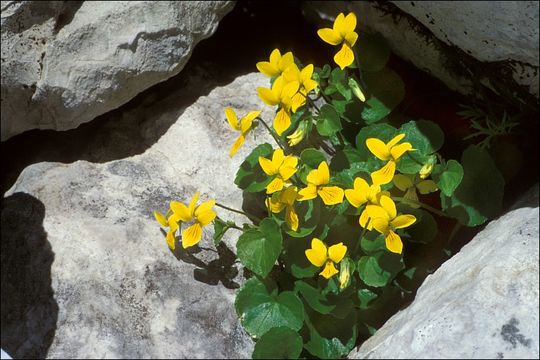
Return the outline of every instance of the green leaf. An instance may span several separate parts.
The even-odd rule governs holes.
[[[463,168],[460,163],[454,160],[449,160],[446,164],[446,166],[442,173],[438,177],[437,184],[442,193],[447,196],[451,196],[462,181],[464,174]]]
[[[270,294],[264,284],[258,279],[254,277],[248,280],[242,287],[238,293],[235,302],[235,308],[243,326],[250,335],[256,337],[260,337],[273,328],[283,326],[291,329],[297,331],[301,329],[304,319],[304,308],[300,299],[292,291],[285,291],[276,296],[275,291]]]
[[[366,100],[364,109],[361,115],[365,122],[369,124],[376,122],[386,117],[403,99],[405,95],[405,86],[401,78],[397,73],[390,69],[386,68],[378,72],[364,74],[364,78],[367,88],[372,95]]]
[[[282,249],[282,234],[279,225],[273,220],[269,218],[265,218],[261,222],[258,229],[253,229],[245,231],[239,238],[237,244],[237,255],[243,265],[255,273],[264,278],[269,273],[280,254]]]
[[[444,142],[444,134],[439,126],[431,121],[423,120],[413,121],[415,120],[403,124],[399,130],[400,133],[405,133],[405,138],[401,141],[411,143],[416,152],[418,152],[423,155],[428,155],[440,149]]]
[[[375,157],[368,149],[365,143],[367,138],[377,138],[385,142],[385,143],[389,141],[398,134],[398,130],[390,125],[383,123],[378,124],[374,124],[367,126],[363,127],[358,133],[356,137],[356,147],[358,151],[358,156],[361,161],[367,161]]]
[[[390,57],[390,49],[387,42],[381,34],[377,33],[373,34],[367,33],[361,33],[355,45],[357,52],[361,70],[367,72],[376,72],[380,71],[384,68]]]
[[[378,296],[377,294],[368,289],[359,289],[357,292],[358,297],[360,302],[360,309],[365,309],[369,307],[369,303],[373,300],[375,300]]]
[[[365,253],[369,255],[378,253],[382,251],[386,251],[386,248],[384,235],[373,233],[375,232],[370,232],[360,240],[360,244],[361,248]]]
[[[326,104],[321,107],[318,117],[317,115],[317,122],[316,126],[317,130],[321,136],[330,136],[334,134],[338,131],[342,129],[339,113],[330,105]]]
[[[486,151],[474,145],[470,145],[463,153],[461,162],[463,167],[464,173],[463,179],[450,198],[441,193],[441,204],[446,213],[456,218],[462,224],[469,226],[476,226],[485,222],[488,218],[492,218],[498,215],[501,209],[505,183],[503,177],[495,165],[493,160]]]
[[[274,327],[267,332],[256,342],[252,357],[254,359],[295,359],[299,357],[303,348],[303,341],[301,336],[296,332],[287,327]]]
[[[398,171],[404,174],[418,174],[421,169],[425,163],[429,162],[430,156],[428,155],[424,155],[416,151],[409,151],[404,154],[397,164]]]
[[[299,280],[295,282],[295,286],[294,290],[300,293],[305,301],[311,308],[319,313],[324,314],[328,314],[334,310],[335,305],[328,305],[323,303],[326,299],[324,295],[321,292],[321,291],[315,288],[303,281]]]
[[[380,252],[376,255],[368,256],[362,256],[358,263],[358,270],[360,278],[369,286],[378,287],[382,287],[388,284],[404,267],[401,255],[392,253],[387,251],[385,252]]]
[[[267,176],[262,170],[258,161],[259,157],[264,157],[269,158],[273,152],[272,146],[268,143],[264,143],[255,148],[241,165],[236,175],[234,182],[239,188],[248,192],[258,192],[264,190],[269,183],[271,182],[272,178]]]
[[[299,219],[299,227],[297,231],[291,230],[287,227],[286,233],[291,236],[297,238],[302,238],[307,236],[311,234],[319,224],[320,213],[320,209],[318,206],[314,206],[314,201],[304,201],[302,202],[297,202],[295,205],[295,209]]]
[[[312,169],[317,169],[320,163],[327,160],[324,156],[320,151],[313,148],[307,148],[302,151],[300,155],[300,159],[302,163],[306,165]]]
[[[433,216],[428,212],[422,209],[417,209],[409,208],[406,212],[407,214],[411,214],[415,216],[417,220],[414,224],[404,230],[409,236],[408,240],[412,242],[423,243],[425,244],[431,242],[435,237],[437,235],[438,229],[437,223]]]
[[[235,225],[234,222],[229,222],[231,221],[226,222],[221,219],[217,216],[214,221],[214,233],[213,237],[214,243],[217,246],[226,232],[228,230],[233,226]]]

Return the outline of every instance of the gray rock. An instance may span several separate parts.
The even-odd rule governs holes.
[[[27,167],[14,185],[5,195],[2,212],[2,223],[13,224],[11,231],[2,231],[2,243],[28,243],[26,268],[36,270],[32,275],[47,274],[42,287],[55,294],[42,302],[53,300],[57,309],[49,347],[36,354],[53,358],[110,357],[135,358],[249,358],[254,345],[239,323],[233,307],[235,288],[244,280],[226,249],[222,249],[220,258],[212,251],[204,250],[190,257],[182,250],[175,252],[180,261],[171,254],[152,214],[153,210],[166,211],[169,201],[174,199],[187,202],[196,191],[201,191],[201,199],[215,198],[218,202],[238,209],[242,207],[242,193],[232,181],[241,162],[256,144],[272,141],[261,125],[247,136],[246,143],[231,160],[227,154],[237,135],[226,124],[223,109],[230,105],[242,115],[251,110],[261,109],[263,118],[271,119],[274,111],[259,100],[255,90],[257,86],[268,86],[268,79],[259,74],[250,74],[239,78],[225,87],[217,88],[185,109],[174,109],[157,102],[153,107],[145,110],[158,120],[176,116],[177,120],[158,141],[143,154],[102,164],[79,161],[70,164],[40,163]],[[36,347],[25,343],[36,319],[26,317],[26,312],[37,299],[33,298],[20,311],[21,317],[8,323],[2,321],[2,335],[12,332],[11,343],[2,340],[2,347],[15,357],[23,357]],[[33,255],[28,226],[33,225],[41,235],[41,246],[49,247],[45,260],[37,253]],[[218,215],[241,224],[248,221],[242,216],[217,209]],[[211,247],[213,229],[207,228],[201,241],[201,247]],[[232,250],[239,232],[231,230],[223,240]],[[16,267],[8,269],[7,282],[10,274],[20,271]],[[40,213],[32,218],[32,209],[41,209]],[[167,102],[183,93],[169,95]],[[47,328],[41,319],[38,328]],[[21,280],[32,281],[31,275]],[[26,292],[30,297],[38,294]]]
[[[234,7],[234,2],[220,1],[167,2],[141,1],[90,2],[32,1],[2,1],[1,30],[2,48],[1,52],[2,64],[1,76],[2,104],[1,116],[2,120],[1,141],[30,129],[47,129],[64,130],[71,129],[123,104],[142,91],[179,73],[187,62],[195,45],[215,32],[220,19]]]
[[[348,357],[357,359],[370,358],[539,358],[539,210],[537,200],[534,206],[515,209],[493,221],[453,257],[442,265],[435,273],[429,276],[418,290],[416,297],[412,304],[391,318],[369,339],[359,349],[352,352]],[[535,192],[537,197],[538,187],[537,183]]]
[[[391,9],[394,5],[377,2],[354,2],[337,1],[333,2],[304,2],[305,13],[314,20],[332,20],[340,12],[354,11],[357,15],[359,30],[371,32],[379,32],[388,40],[393,52],[441,80],[451,89],[467,95],[473,93],[472,78],[480,79],[483,85],[492,88],[490,81],[499,83],[516,91],[518,96],[527,97],[531,94],[538,98],[539,94],[538,83],[538,41],[539,37],[538,16],[538,2],[532,1],[481,2],[477,1],[466,2],[438,1],[391,1],[398,7],[397,12]],[[453,46],[462,50],[464,54],[453,54],[454,59],[448,55],[456,52]],[[418,31],[418,25],[425,27],[426,31]]]

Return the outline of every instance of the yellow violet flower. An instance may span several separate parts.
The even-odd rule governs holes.
[[[342,70],[353,63],[354,59],[354,53],[352,49],[359,35],[354,31],[356,27],[357,21],[356,17],[354,13],[350,13],[345,17],[343,13],[340,13],[336,18],[333,25],[333,28],[326,28],[320,29],[317,33],[322,40],[332,45],[339,45],[343,43],[342,48],[335,54],[334,59],[335,63],[339,65]]]
[[[187,228],[182,231],[182,244],[183,248],[187,248],[197,244],[202,239],[202,228],[212,222],[216,218],[216,213],[212,209],[216,202],[215,200],[209,200],[197,206],[196,206],[199,195],[198,191],[191,200],[189,206],[187,206],[180,202],[174,201],[171,202],[170,206],[173,213],[180,221],[191,224]]]
[[[333,245],[328,248],[326,246],[319,238],[313,238],[311,244],[311,248],[305,251],[306,256],[310,262],[317,267],[322,267],[324,264],[324,268],[321,272],[320,275],[328,279],[330,278],[339,272],[335,267],[344,257],[347,250],[347,247],[341,242],[338,244]]]
[[[267,104],[271,106],[279,105],[279,109],[274,119],[273,126],[279,136],[285,131],[288,129],[291,124],[291,116],[292,98],[298,91],[300,86],[298,81],[286,82],[283,76],[279,76],[274,82],[271,89],[259,87],[257,90],[259,97]]]
[[[284,71],[283,76],[287,83],[296,81],[300,84],[299,90],[292,98],[292,102],[291,107],[294,113],[301,106],[305,104],[307,98],[307,94],[316,88],[318,84],[316,81],[311,79],[313,72],[314,68],[313,64],[309,64],[300,71],[297,66],[297,65],[293,63]]]
[[[388,161],[386,165],[371,174],[372,180],[374,184],[382,185],[390,182],[395,174],[396,166],[397,161],[402,157],[405,152],[414,150],[411,144],[407,142],[397,145],[405,136],[405,134],[398,134],[386,144],[378,138],[368,138],[366,141],[366,145],[371,152],[378,158],[384,161]]]
[[[259,157],[259,163],[263,171],[269,176],[273,176],[275,178],[266,186],[267,194],[271,194],[277,191],[282,190],[285,185],[287,180],[295,174],[297,170],[298,158],[291,155],[285,156],[282,149],[278,149],[274,151],[271,160],[263,157]]]
[[[237,151],[245,141],[245,135],[248,133],[252,126],[253,120],[260,115],[261,111],[252,111],[238,121],[237,115],[231,107],[227,107],[225,110],[225,114],[229,124],[232,129],[241,133],[233,145],[230,150],[229,156],[232,157]]]
[[[382,195],[379,201],[380,205],[367,205],[366,210],[372,219],[373,227],[379,232],[385,236],[385,243],[388,250],[395,253],[401,254],[402,252],[403,244],[399,235],[395,233],[394,229],[404,228],[413,224],[416,220],[415,216],[411,215],[397,215],[396,205],[388,195]]]
[[[166,238],[167,243],[170,249],[173,251],[175,250],[175,233],[179,227],[178,223],[179,219],[177,215],[173,214],[166,219],[164,215],[157,211],[154,211],[154,216],[158,223],[164,227],[169,228]],[[167,215],[171,212],[168,210]]]
[[[326,161],[323,161],[319,164],[318,169],[311,170],[307,177],[308,186],[307,187],[299,191],[299,200],[302,201],[313,199],[319,195],[326,205],[333,205],[342,203],[344,195],[344,190],[336,186],[324,186],[329,183],[330,179],[329,169]]]
[[[285,221],[288,225],[293,231],[298,231],[299,221],[298,216],[293,206],[298,196],[297,192],[297,188],[294,186],[290,186],[281,192],[277,197],[273,197],[267,198],[266,203],[269,209],[274,213],[280,213],[284,209],[286,209],[285,216]]]
[[[389,196],[391,194],[386,191],[381,192],[381,187],[377,184],[370,185],[363,179],[357,176],[354,181],[353,189],[345,189],[345,195],[350,204],[356,208],[357,208],[366,203],[374,205],[379,205],[379,200],[380,196],[385,195]],[[359,223],[363,228],[368,224],[369,216],[365,208],[359,219]],[[370,230],[373,228],[372,223],[369,223],[367,229]]]
[[[279,49],[274,49],[270,55],[269,62],[263,61],[256,64],[257,69],[263,74],[269,77],[276,77],[280,75],[292,64],[294,64],[294,60],[292,52],[288,52],[281,56]]]
[[[304,139],[306,132],[307,123],[305,121],[301,121],[298,126],[296,130],[290,135],[287,136],[289,146],[294,146],[298,144]]]
[[[416,175],[409,175],[395,174],[393,181],[394,185],[400,190],[405,192],[404,199],[409,200],[413,200],[413,202],[407,202],[411,207],[416,208],[421,207],[414,202],[418,202],[418,198],[417,191],[424,195],[437,191],[438,187],[436,183],[432,180],[422,180],[418,181]]]

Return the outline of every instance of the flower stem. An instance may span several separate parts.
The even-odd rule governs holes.
[[[450,218],[452,217],[448,215],[443,212],[428,205],[412,199],[405,199],[402,197],[392,197],[392,199],[398,201],[407,203],[408,202],[419,206],[440,216]]]
[[[276,136],[274,132],[266,123],[262,118],[258,117],[255,119],[257,119],[262,123],[272,136],[279,147],[284,151],[285,151],[285,149],[282,145],[279,140]]]
[[[363,237],[364,237],[368,227],[371,221],[371,218],[369,218],[368,221],[363,229],[358,242],[357,241],[354,247],[354,251],[352,252],[353,254],[357,251],[358,245],[361,241]]]
[[[221,204],[216,202],[215,206],[220,207],[229,211],[244,215],[245,216],[252,220],[252,221],[259,222],[262,220],[253,215],[251,215],[240,210],[234,209]],[[241,228],[237,227],[238,229],[242,230]]]
[[[367,88],[365,82],[364,82],[361,70],[359,59],[356,49],[353,47],[352,49],[354,54],[355,62],[357,67],[359,78],[360,83],[362,87],[362,89],[366,89]]]

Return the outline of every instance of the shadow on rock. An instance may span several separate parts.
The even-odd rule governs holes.
[[[238,276],[239,272],[235,265],[236,261],[236,256],[222,241],[216,246],[217,252],[217,258],[208,262],[204,262],[200,257],[194,256],[204,251],[214,251],[213,249],[203,248],[197,245],[187,249],[183,249],[178,243],[173,253],[176,258],[181,261],[192,264],[198,267],[194,271],[194,276],[195,280],[211,285],[217,285],[220,281],[226,288],[233,289],[241,287],[234,279]]]
[[[1,210],[1,287],[2,291],[1,304],[1,347],[15,358],[45,358],[55,335],[58,312],[58,305],[53,296],[53,291],[51,285],[51,266],[54,260],[54,255],[43,226],[45,207],[39,200],[25,193],[16,193],[3,200]]]

